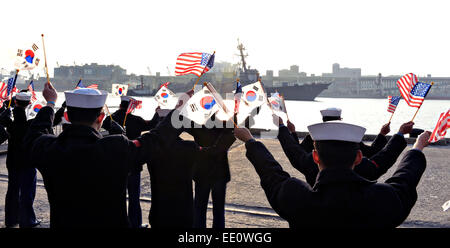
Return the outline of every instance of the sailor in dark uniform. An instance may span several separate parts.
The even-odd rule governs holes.
[[[379,133],[371,145],[367,145],[362,142],[360,144],[360,149],[365,157],[371,157],[381,150],[387,143],[386,134],[390,132],[390,123],[388,123],[383,125]],[[321,113],[323,122],[338,120],[342,120],[341,115],[342,110],[338,108],[328,108],[320,111]],[[312,152],[313,148],[313,142],[310,135],[307,135],[301,144],[307,152]]]
[[[65,92],[68,116],[71,123],[58,137],[46,134],[46,129],[52,126],[54,114],[53,107],[57,97],[56,90],[48,82],[44,88],[43,95],[47,102],[47,106],[41,109],[32,123],[25,140],[32,145],[28,149],[35,166],[39,169],[43,177],[50,205],[50,227],[129,227],[126,205],[126,189],[128,174],[138,165],[150,160],[161,147],[168,150],[181,131],[171,126],[171,118],[172,112],[153,130],[133,140],[121,135],[113,135],[104,137],[98,132],[105,116],[102,110],[108,94],[95,89],[83,88]]]
[[[184,130],[194,137],[195,142],[202,147],[210,147],[215,145],[221,140],[230,140],[226,147],[222,148],[222,152],[218,153],[214,156],[205,156],[197,158],[197,165],[194,173],[195,191],[194,210],[195,212],[194,227],[199,228],[206,228],[206,218],[208,202],[210,193],[212,198],[213,206],[213,228],[225,228],[225,207],[226,185],[231,180],[228,159],[228,150],[235,140],[232,132],[233,128],[227,128],[226,123],[217,120],[217,125],[211,128],[206,127],[210,125],[204,125],[200,128],[193,128]],[[213,116],[208,122],[215,122],[215,116]]]
[[[24,90],[16,94],[15,99],[15,106],[13,110],[13,114],[14,120],[8,119],[3,122],[6,127],[9,134],[8,150],[6,162],[8,173],[8,187],[5,202],[5,227],[11,227],[17,224],[22,228],[36,227],[40,222],[36,217],[33,206],[36,190],[36,169],[29,164],[22,148],[23,143],[23,139],[30,125],[32,120],[27,120],[26,111],[26,107],[30,104],[31,94]],[[9,109],[4,111],[10,111]]]
[[[359,175],[369,180],[376,180],[388,171],[395,163],[400,155],[407,145],[404,135],[410,133],[413,128],[414,122],[408,122],[401,125],[399,130],[389,141],[382,150],[369,158],[365,157],[364,156],[360,164],[356,165],[354,171]],[[277,137],[281,145],[284,152],[293,166],[304,175],[307,182],[312,186],[315,184],[317,175],[319,172],[319,168],[313,159],[312,152],[306,152],[303,146],[300,145],[295,130],[295,126],[288,120],[288,127],[284,126],[282,119],[275,115],[274,116],[274,124],[279,124],[279,132]]]
[[[272,208],[284,219],[288,221],[291,228],[303,228],[326,227],[342,228],[343,227],[362,228],[366,227],[391,228],[399,226],[408,216],[417,199],[417,193],[416,188],[426,167],[426,160],[422,150],[428,143],[430,132],[423,133],[417,140],[414,148],[406,153],[392,176],[383,183],[377,183],[361,177],[353,171],[354,166],[360,163],[363,156],[358,147],[366,130],[362,127],[340,122],[328,122],[307,126],[314,143],[313,159],[319,166],[319,172],[316,183],[313,187],[299,179],[290,177],[261,142],[255,141],[247,128],[235,128],[235,136],[246,143],[247,157],[253,165],[261,180],[261,185]]]
[[[7,133],[5,128],[6,124],[10,122],[11,113],[10,109],[7,108],[2,106],[2,108],[0,108],[0,144],[3,144],[9,138],[9,134]]]
[[[141,180],[141,172],[143,168],[143,164],[139,164],[132,170],[128,178],[127,190],[128,192],[128,214],[132,228],[137,228],[146,227],[146,225],[142,225],[142,212],[140,204]],[[142,117],[129,113],[126,118],[126,122],[124,127],[125,131],[125,135],[131,140],[135,139],[140,136],[142,132],[147,131],[155,127],[158,122],[158,115],[156,112],[151,121],[145,121]],[[130,99],[130,96],[121,96],[120,108],[115,112],[112,115],[113,120],[121,125],[123,125]]]
[[[152,197],[152,202],[149,217],[149,222],[152,228],[192,228],[194,225],[194,206],[192,181],[194,176],[194,168],[201,166],[195,163],[199,161],[211,161],[211,159],[221,155],[227,151],[230,144],[236,140],[233,135],[223,135],[220,140],[209,147],[202,147],[198,145],[193,141],[183,140],[179,138],[172,144],[171,149],[161,150],[157,157],[147,164],[150,176]],[[205,164],[209,168],[212,164]]]

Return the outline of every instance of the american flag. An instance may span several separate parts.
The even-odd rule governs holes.
[[[17,87],[15,87],[16,80],[15,80],[17,76],[17,74],[15,78],[12,78],[8,79],[7,88],[7,96],[11,96],[9,95],[16,91],[17,90],[13,90]]]
[[[405,75],[397,81],[397,85],[403,98],[404,98],[407,104],[412,107],[420,108],[423,102],[426,95],[431,87],[431,84],[429,84],[418,82],[418,79],[416,75],[411,73]]]
[[[423,83],[421,82],[417,82],[412,89],[410,93],[410,106],[420,108],[420,107],[422,104],[432,85],[432,84]]]
[[[387,111],[391,113],[394,113],[399,102],[401,98],[401,96],[388,96],[389,105]]]
[[[208,71],[213,67],[214,63],[214,59],[215,55],[207,53],[194,52],[192,53],[183,53],[178,56],[176,63],[175,71],[175,75],[178,76],[189,74],[193,74],[199,77],[204,73]]]
[[[1,82],[0,85],[0,101],[1,103],[6,100],[8,100],[7,89],[7,84],[5,82]]]
[[[31,102],[33,102],[37,100],[36,94],[34,90],[34,86],[33,81],[31,81],[28,87],[29,93],[30,91],[32,95],[31,100]]]
[[[77,84],[76,88],[75,89],[83,88],[87,88],[98,89],[98,84],[93,84],[86,87],[84,86],[81,79],[80,79],[78,83]]]
[[[171,82],[167,82],[163,84],[159,87],[161,88],[164,87],[168,88],[168,86],[170,83]]]
[[[234,97],[235,104],[234,113],[238,113],[239,112],[239,108],[242,92],[242,86],[240,82],[238,80],[236,83],[236,88],[235,92]]]
[[[126,114],[132,113],[131,112],[135,109],[140,109],[142,106],[142,101],[131,98],[130,99],[129,104],[127,110]]]
[[[447,129],[450,128],[450,109],[445,113],[441,113],[437,124],[435,128],[430,137],[429,142],[432,143],[436,142],[444,138],[447,132]]]

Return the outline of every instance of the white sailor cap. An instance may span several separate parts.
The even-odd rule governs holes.
[[[122,102],[123,101],[129,102],[131,97],[129,96],[122,96],[120,97]]]
[[[106,101],[107,95],[107,91],[101,91],[96,89],[88,88],[80,88],[70,91],[65,91],[66,105],[71,107],[86,108],[90,109],[93,108],[99,108],[103,107]]]
[[[341,117],[341,114],[342,110],[338,108],[328,108],[320,111],[323,117]]]
[[[17,100],[26,101],[30,101],[32,96],[31,93],[27,92],[20,92],[15,95],[16,99]]]
[[[312,138],[315,141],[329,140],[344,141],[359,143],[361,142],[366,130],[364,127],[342,122],[343,121],[331,121],[327,122],[324,122],[311,125],[307,127]]]

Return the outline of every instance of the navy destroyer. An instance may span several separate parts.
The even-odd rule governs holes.
[[[298,80],[290,81],[280,82],[281,86],[274,86],[264,85],[264,87],[269,96],[271,92],[272,93],[277,92],[283,95],[286,100],[291,100],[312,101],[322,92],[327,89],[332,82],[318,82],[314,81],[304,82],[298,82]],[[247,84],[253,83],[260,79],[260,75],[257,69],[253,69],[247,68],[247,64],[245,60],[246,55],[244,55],[245,48],[242,43],[238,41],[238,45],[239,55],[241,59],[241,65],[239,70],[238,77],[243,85],[244,86]],[[264,80],[260,81],[264,84]]]

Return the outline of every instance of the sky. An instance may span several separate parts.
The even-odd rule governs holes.
[[[45,0],[36,1],[23,0],[19,1],[4,1],[0,4],[3,36],[0,40],[0,68],[12,69],[14,56],[18,48],[41,44],[41,34],[45,34],[45,45],[50,75],[55,66],[92,63],[121,65],[128,73],[145,74],[159,72],[163,75],[173,74],[177,55],[184,52],[216,52],[216,61],[238,62],[237,38],[247,47],[247,63],[253,68],[257,68],[264,76],[267,69],[276,72],[295,64],[300,66],[300,71],[319,75],[325,72],[331,72],[332,64],[339,63],[341,67],[362,68],[362,75],[399,75],[412,72],[420,76],[449,76],[450,40],[449,26],[450,22],[450,2],[433,0],[421,1],[382,0],[374,1],[331,0],[297,1],[282,0],[272,1],[228,0],[218,1],[188,0],[141,1],[133,0],[122,1],[78,0],[53,1]]]

